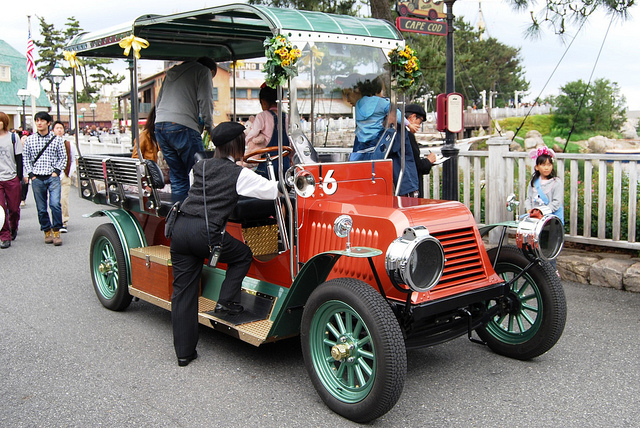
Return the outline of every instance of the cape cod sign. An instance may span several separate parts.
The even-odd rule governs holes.
[[[401,31],[412,32],[435,35],[444,36],[447,34],[448,27],[447,23],[439,21],[433,21],[415,18],[399,16],[396,20],[396,27]]]

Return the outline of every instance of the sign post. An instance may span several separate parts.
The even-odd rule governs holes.
[[[400,15],[396,20],[396,27],[401,31],[443,36],[446,36],[446,94],[444,98],[438,97],[438,122],[444,119],[442,112],[446,110],[447,117],[446,124],[443,128],[446,132],[445,143],[441,151],[442,155],[449,158],[443,165],[443,176],[442,199],[458,201],[458,150],[455,145],[457,131],[461,132],[463,128],[462,115],[462,108],[463,100],[461,95],[455,93],[453,21],[454,17],[452,10],[455,0],[443,0],[447,7],[446,14],[446,22],[421,19],[403,16],[409,13],[416,14],[416,9],[409,9],[404,2],[398,2],[396,7]],[[441,16],[437,14],[434,18]],[[418,13],[426,16],[424,13]],[[442,110],[440,105],[442,102]]]
[[[443,36],[447,36],[448,24],[440,21],[432,21],[416,18],[398,16],[396,20],[396,26],[400,31],[407,32],[414,32],[418,33]]]
[[[445,143],[441,151],[442,155],[449,158],[443,165],[443,182],[442,199],[448,200],[457,201],[459,197],[458,192],[458,156],[459,150],[455,145],[456,137],[455,133],[451,132],[450,127],[447,127],[446,132]],[[444,0],[447,7],[447,14],[446,19],[448,26],[446,49],[446,94],[449,95],[455,93],[454,56],[454,52],[453,21],[454,17],[452,9],[456,0]]]

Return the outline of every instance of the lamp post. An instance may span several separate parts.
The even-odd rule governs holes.
[[[83,132],[86,125],[85,114],[85,113],[87,109],[84,107],[83,106],[80,110],[82,114],[82,124]]]
[[[97,107],[96,103],[91,103],[90,106],[89,106],[92,111],[93,115],[93,123],[94,127],[96,125],[95,116],[95,112]]]
[[[65,104],[69,112],[68,116],[69,128],[70,132],[72,130],[71,111],[73,106],[73,102],[71,98],[69,97],[67,97],[65,101]]]
[[[17,92],[17,96],[19,97],[22,102],[22,112],[21,125],[23,130],[27,129],[26,128],[26,109],[25,105],[26,101],[30,95],[29,91],[26,89],[19,89]]]
[[[450,159],[443,164],[443,184],[442,193],[443,199],[448,200],[457,201],[459,197],[458,194],[458,155],[459,149],[455,147],[456,137],[448,128],[445,135],[445,143],[440,152]],[[454,30],[453,21],[454,17],[452,9],[456,0],[445,0],[447,10],[446,21],[448,25],[448,30],[446,38],[446,77],[445,82],[447,95],[455,92],[454,55]]]
[[[57,120],[60,121],[60,106],[59,91],[59,87],[66,75],[60,68],[57,63],[53,69],[50,74],[52,80],[55,85],[56,89],[56,93],[57,115]]]

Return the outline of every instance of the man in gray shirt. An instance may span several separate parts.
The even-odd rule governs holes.
[[[172,198],[173,202],[185,199],[190,188],[189,179],[189,173],[194,165],[194,153],[205,150],[201,135],[204,129],[210,132],[213,128],[213,86],[212,79],[217,71],[216,63],[210,58],[202,57],[195,61],[189,61],[175,66],[168,70],[156,103],[156,110],[155,133],[158,144],[170,169],[170,177],[172,192]]]

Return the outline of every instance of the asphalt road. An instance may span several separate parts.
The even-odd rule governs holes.
[[[123,426],[189,427],[212,426],[316,427],[357,425],[331,412],[320,400],[305,371],[297,338],[257,348],[202,326],[197,360],[184,369],[177,366],[172,344],[170,313],[143,302],[134,302],[125,312],[113,312],[102,308],[94,293],[89,273],[89,246],[94,229],[106,219],[80,217],[99,208],[71,193],[72,218],[62,247],[45,246],[30,192],[17,239],[9,249],[0,250],[0,427]],[[489,427],[498,426],[627,427],[640,425],[640,294],[564,282],[568,303],[568,322],[563,336],[552,350],[533,361],[523,362],[498,356],[486,348],[462,338],[434,347],[408,353],[408,372],[403,394],[394,409],[370,425],[406,427]]]

